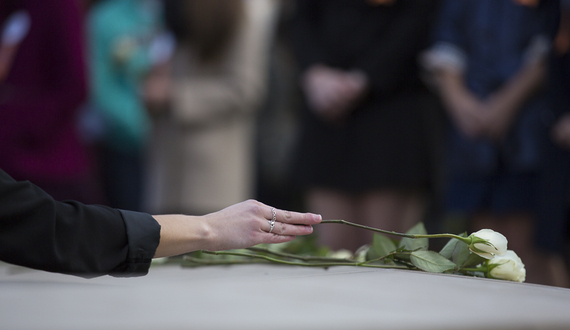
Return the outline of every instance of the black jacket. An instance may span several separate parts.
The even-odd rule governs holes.
[[[106,274],[117,276],[134,276],[146,274],[156,250],[160,237],[160,226],[150,214],[113,209],[105,206],[87,205],[72,201],[58,202],[42,190],[28,181],[17,182],[0,169],[0,260],[10,263],[37,269],[89,277]]]

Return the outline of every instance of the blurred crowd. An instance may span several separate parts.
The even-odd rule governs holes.
[[[149,213],[207,214],[252,197],[280,208],[321,213],[324,219],[342,219],[384,229],[404,232],[422,220],[431,232],[458,232],[490,228],[503,233],[527,265],[529,282],[570,287],[569,193],[570,187],[570,0],[81,0],[1,0],[0,11],[0,167],[16,179],[32,181],[59,200],[71,199]],[[325,225],[316,227],[319,242],[334,249],[356,249],[371,241],[372,234],[343,226]]]

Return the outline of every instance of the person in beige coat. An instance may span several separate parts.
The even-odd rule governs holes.
[[[254,184],[254,164],[253,135],[255,111],[265,97],[268,56],[278,9],[278,0],[251,0],[229,1],[198,0],[189,2],[172,1],[173,9],[166,3],[166,17],[178,38],[178,46],[171,64],[171,80],[169,88],[164,88],[169,94],[168,110],[155,117],[155,133],[151,155],[149,176],[152,195],[147,206],[150,211],[163,211],[199,214],[205,214],[252,197]]]

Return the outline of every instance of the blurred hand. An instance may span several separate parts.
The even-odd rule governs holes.
[[[482,100],[481,100],[467,88],[464,81],[463,72],[454,67],[446,67],[435,72],[435,79],[440,89],[442,100],[449,115],[452,121],[458,129],[460,131],[469,138],[476,138],[481,137],[484,133],[485,114],[481,111],[484,105]]]
[[[552,139],[563,147],[570,149],[570,114],[566,114],[556,124],[553,128],[551,132],[552,136]]]
[[[486,113],[483,111],[484,107],[484,103],[480,100],[473,96],[469,96],[465,95],[464,97],[458,98],[455,101],[452,107],[450,107],[450,114],[453,121],[460,131],[470,138],[477,138],[483,136],[485,131],[486,117]]]
[[[462,71],[451,67],[440,70],[437,74],[436,80],[440,87],[442,99],[455,125],[467,136],[471,138],[487,138],[493,140],[503,140],[517,115],[518,111],[530,95],[541,86],[545,72],[545,64],[543,60],[529,62],[521,70],[499,89],[495,93],[484,99],[478,97],[466,87]]]
[[[384,5],[386,6],[393,5],[396,0],[367,0],[367,2],[374,6],[379,5]]]
[[[508,109],[509,105],[504,102],[498,95],[494,95],[485,100],[481,107],[480,111],[482,115],[482,132],[484,136],[492,140],[503,140],[506,136],[511,126],[513,120],[513,116],[516,114],[515,109]]]
[[[538,0],[513,0],[513,2],[519,5],[524,6],[533,7],[537,7],[540,1]]]
[[[0,47],[0,83],[4,81],[8,75],[14,58],[18,48],[18,44],[11,45],[1,44]]]
[[[493,95],[484,100],[480,100],[475,98],[465,100],[454,109],[452,116],[456,124],[462,131],[465,135],[471,138],[485,138],[492,140],[500,141],[504,139],[510,129],[516,109],[511,109],[507,103],[498,95]]]
[[[367,90],[367,81],[366,77],[363,73],[356,71],[345,71],[331,68],[321,65],[315,65],[307,70],[303,77],[302,86],[305,92],[309,106],[317,115],[326,120],[333,121],[341,119],[349,113],[365,94]]]
[[[525,65],[499,89],[485,100],[483,105],[482,112],[484,116],[484,122],[483,127],[485,136],[494,140],[503,140],[510,129],[519,111],[525,103],[528,98],[537,90],[541,88],[545,77],[547,64],[545,59],[541,58],[538,60],[529,62]]]
[[[0,32],[0,82],[5,80],[9,72],[10,68],[19,46],[27,35],[30,29],[31,21],[29,14],[23,10],[19,10],[10,15],[5,21],[3,25],[3,28]]]
[[[143,99],[147,107],[151,113],[158,113],[164,111],[171,99],[171,88],[172,84],[170,72],[170,63],[164,63],[153,68],[146,78],[143,84]]]

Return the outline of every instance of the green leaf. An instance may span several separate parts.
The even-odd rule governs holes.
[[[451,260],[461,267],[463,267],[464,264],[468,258],[470,254],[469,248],[468,248],[467,244],[461,243],[456,245],[452,255]]]
[[[455,268],[456,264],[444,257],[438,253],[433,251],[422,251],[418,251],[412,252],[410,259],[413,264],[420,269],[428,272],[437,273],[442,273],[448,270]]]
[[[318,244],[316,235],[310,235],[306,236],[299,236],[294,240],[287,243],[280,252],[284,252],[292,254],[303,255],[307,255],[324,256],[330,250],[325,247]],[[268,244],[269,247],[275,244]]]
[[[395,259],[399,261],[409,262],[410,260],[410,258],[411,252],[406,250],[404,251],[403,252],[403,248],[400,248],[398,252],[394,256]]]
[[[470,253],[466,260],[465,261],[461,266],[461,268],[467,268],[474,267],[488,260],[474,253]]]
[[[410,238],[404,237],[400,242],[399,246],[405,248],[406,250],[413,251],[420,249],[423,250],[427,250],[429,242],[428,238]],[[424,225],[421,221],[405,233],[407,234],[418,235],[426,235],[427,233]]]
[[[459,242],[457,239],[453,238],[451,238],[441,250],[439,253],[446,258],[451,259],[452,256],[458,242]]]
[[[394,242],[389,238],[383,235],[379,234],[373,234],[373,240],[371,248],[368,251],[366,255],[366,260],[370,260],[377,259],[383,257],[387,255],[391,252],[396,250],[397,248]]]
[[[460,241],[454,238],[451,238],[441,250],[439,253],[443,256],[448,259],[452,259],[451,258],[455,249],[457,245]],[[467,237],[467,233],[463,233],[458,236],[464,237]]]

